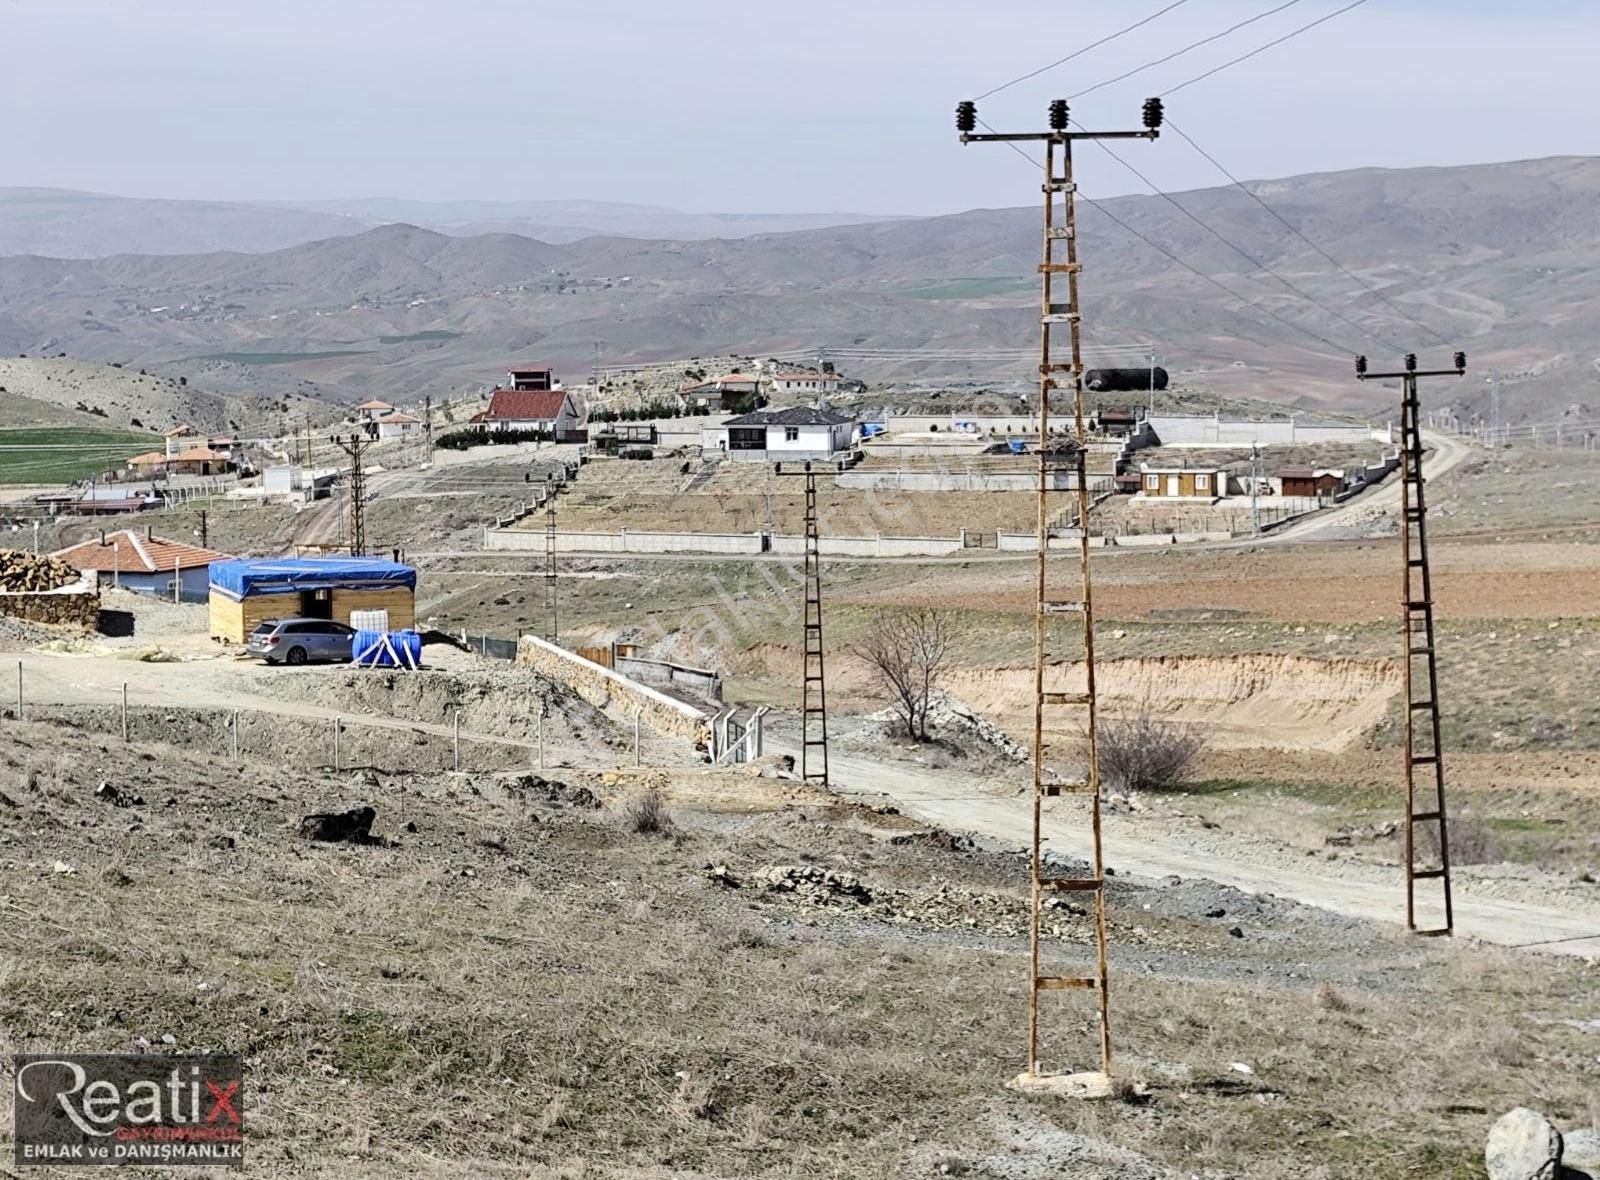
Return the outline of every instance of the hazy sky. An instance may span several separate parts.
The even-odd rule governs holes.
[[[811,0],[795,4],[766,0],[316,0],[1,0],[0,184],[69,187],[144,196],[273,199],[348,197],[613,199],[708,211],[848,211],[926,213],[1031,202],[1033,176],[1003,147],[958,147],[953,129],[953,105],[1161,8],[1170,0]],[[1365,5],[1170,99],[1172,117],[1241,177],[1262,177],[1367,165],[1445,164],[1600,151],[1599,3],[1594,0],[1369,0]],[[1135,33],[981,104],[981,115],[1002,129],[1042,125],[1044,104],[1225,28],[1282,0],[1190,0]],[[1342,5],[1346,0],[1300,0],[1281,13],[1074,104],[1074,114],[1093,126],[1137,126],[1140,101]],[[1220,178],[1180,139],[1128,147],[1151,178],[1172,189],[1216,184]],[[1102,157],[1081,175],[1091,194],[1139,191],[1138,183]]]

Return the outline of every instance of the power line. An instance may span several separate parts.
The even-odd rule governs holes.
[[[1099,147],[1151,189],[1153,193],[1169,203],[1186,217],[1264,273],[1275,279],[1293,294],[1364,336],[1368,334],[1379,335],[1316,299],[1262,261],[1236,244],[1190,210],[1170,194],[1161,189],[1135,166],[1101,142],[1095,141]],[[1391,337],[1390,343],[1396,343]]]
[[[1367,0],[1354,0],[1342,8],[1318,18],[1251,51],[1211,69],[1163,92],[1161,97],[1166,97],[1235,65],[1254,57],[1267,50],[1294,38],[1367,2]]]
[[[1297,4],[1301,0],[1287,0],[1275,7],[1239,22],[1220,32],[1189,44],[1167,55],[1067,96],[1070,101],[1132,77],[1147,70],[1171,61],[1209,43],[1216,41],[1238,30]]]
[[[1105,206],[1080,192],[1079,197],[1124,230],[1172,262],[1262,314],[1302,334],[1312,338],[1340,354],[1348,355],[1352,350],[1263,306],[1234,290],[1223,282],[1193,266],[1110,212]],[[1008,144],[1018,155],[1035,167],[1040,163],[1014,144]],[[993,128],[979,118],[978,124],[993,134]]]
[[[1351,271],[1284,217],[1262,197],[1248,187],[1189,135],[1168,118],[1165,125],[1186,141],[1194,150],[1208,161],[1232,183],[1294,235],[1342,273],[1382,302],[1397,314],[1432,337],[1438,344],[1451,344],[1448,339],[1408,313],[1405,309],[1391,300],[1376,288]]]
[[[1187,0],[1175,0],[1156,12],[1136,22],[1087,45],[1064,57],[977,95],[974,101],[980,101],[1058,67],[1092,50],[1108,43],[1151,22],[1187,2]]]

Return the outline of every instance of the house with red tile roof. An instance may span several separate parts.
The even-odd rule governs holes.
[[[230,560],[230,555],[196,545],[130,529],[101,534],[97,537],[55,552],[53,556],[83,572],[96,572],[103,585],[113,584],[135,591],[172,596],[174,576],[180,580],[182,591],[196,598],[205,596],[209,580],[209,567],[213,562]]]
[[[562,389],[539,390],[509,389],[501,387],[492,391],[488,408],[469,419],[471,423],[485,430],[537,430],[553,432],[557,437],[578,430],[580,417],[576,405],[568,392]]]

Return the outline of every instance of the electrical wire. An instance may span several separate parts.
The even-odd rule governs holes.
[[[1154,67],[1167,63],[1196,49],[1220,39],[1236,31],[1297,4],[1301,0],[1287,0],[1277,6],[1241,21],[1220,32],[1189,44],[1167,55],[1067,96],[1068,101],[1076,99],[1132,77]]]
[[[1294,38],[1367,2],[1367,0],[1355,0],[1343,7],[1314,20],[1249,52],[1222,64],[1162,92],[1162,97],[1166,97],[1254,57],[1267,50]]]
[[[1152,193],[1169,203],[1186,217],[1259,270],[1273,278],[1293,294],[1354,330],[1362,336],[1379,334],[1333,309],[1280,274],[1264,262],[1236,244],[1181,203],[1173,196],[1160,188],[1135,166],[1100,140],[1093,140],[1095,144],[1151,189]],[[1398,345],[1404,351],[1405,344],[1389,337],[1389,343]]]
[[[1175,0],[1156,12],[1138,21],[1087,45],[1064,57],[977,95],[973,101],[980,101],[1058,67],[1092,50],[1108,43],[1151,22],[1187,2],[1187,0]]]
[[[1315,340],[1342,355],[1349,355],[1361,350],[1348,348],[1315,331],[1285,317],[1265,307],[1182,259],[1171,251],[1160,245],[1109,211],[1105,206],[1080,192],[1078,197],[1127,232],[1172,262],[1262,314],[1294,330]],[[1005,141],[1007,146],[1035,168],[1042,168],[1042,164],[1012,142]],[[995,130],[980,118],[977,122],[993,135]]]
[[[1210,153],[1203,148],[1187,133],[1168,118],[1164,125],[1183,139],[1200,155],[1208,161],[1236,187],[1279,222],[1290,232],[1343,274],[1382,302],[1398,315],[1420,329],[1440,344],[1449,345],[1451,341],[1410,314],[1376,288],[1346,267],[1281,214],[1261,196],[1249,188]]]

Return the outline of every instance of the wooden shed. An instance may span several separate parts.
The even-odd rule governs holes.
[[[349,624],[352,611],[388,610],[391,630],[411,629],[415,624],[415,568],[377,557],[325,557],[249,559],[214,563],[210,568],[209,605],[211,638],[233,643],[243,643],[259,623],[271,619],[295,617],[331,619]]]
[[[1278,475],[1281,481],[1281,494],[1287,497],[1325,497],[1335,495],[1343,486],[1343,470],[1286,467],[1279,470]]]
[[[1227,469],[1219,467],[1159,467],[1141,466],[1142,495],[1150,498],[1217,499],[1227,495]]]

